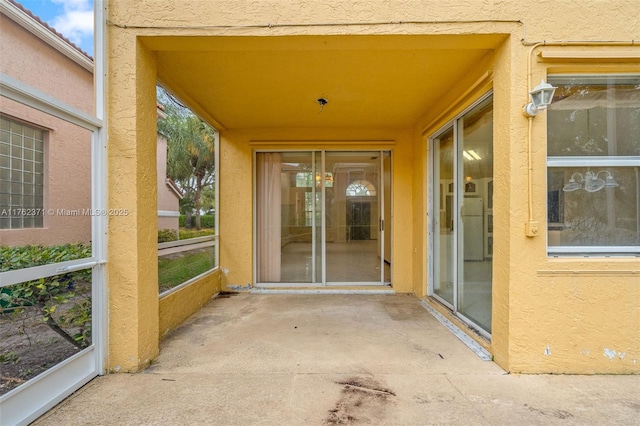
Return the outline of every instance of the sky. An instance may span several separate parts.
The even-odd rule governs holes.
[[[93,40],[94,29],[93,0],[15,0],[35,15],[62,34],[73,43],[91,56],[93,56],[94,47]]]

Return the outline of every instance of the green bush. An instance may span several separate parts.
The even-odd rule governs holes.
[[[214,229],[202,229],[198,231],[199,230],[191,229],[187,230],[181,229],[179,234],[180,236],[180,240],[188,239],[193,238],[211,235],[214,235],[215,231]]]
[[[0,312],[10,312],[17,316],[28,307],[34,307],[42,317],[43,322],[67,341],[82,348],[89,346],[91,342],[91,270],[86,269],[3,287],[0,297]],[[39,245],[33,245],[18,247],[0,247],[0,272],[25,268],[91,257],[91,246],[84,244],[67,244],[63,245],[47,247]]]
[[[204,228],[215,228],[215,216],[213,215],[204,215],[200,217],[201,223],[201,227]],[[194,225],[195,227],[195,216],[193,219]]]
[[[0,272],[3,272],[54,263],[84,258],[91,257],[91,245],[80,243],[78,244],[67,244],[63,245],[46,247],[41,245],[32,245],[12,247],[0,247]]]
[[[200,216],[201,224],[201,228],[215,228],[215,215],[207,214]],[[186,215],[180,215],[179,220],[179,227],[184,228],[186,227]],[[192,215],[191,220],[191,226],[189,227],[195,228],[196,219],[195,215]]]
[[[178,239],[178,234],[176,230],[172,229],[163,229],[158,231],[158,238],[157,242],[160,243],[166,242],[175,241]]]

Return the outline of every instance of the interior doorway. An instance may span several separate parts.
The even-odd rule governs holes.
[[[390,283],[391,272],[390,249],[391,227],[386,222],[390,212],[391,186],[389,182],[391,164],[389,151],[310,151],[256,152],[255,197],[256,212],[255,229],[256,249],[255,256],[256,286],[271,286],[384,285]]]
[[[371,202],[365,202],[347,201],[347,217],[348,237],[350,241],[361,240],[370,240],[371,234]]]

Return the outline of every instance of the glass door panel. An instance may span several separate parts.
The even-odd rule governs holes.
[[[454,196],[456,192],[454,182],[454,132],[452,127],[435,139],[433,145],[435,154],[434,173],[436,184],[434,188],[434,209],[437,205],[434,223],[434,270],[433,293],[452,306],[454,305],[454,293],[453,289],[454,279],[454,252],[454,224],[457,220],[454,210]]]
[[[492,97],[487,97],[463,115],[452,121],[451,126],[432,139],[433,159],[431,211],[432,215],[433,278],[431,282],[432,294],[482,333],[491,333],[492,292],[493,218],[493,120]]]
[[[256,154],[256,283],[320,284],[335,283],[349,284],[354,283],[380,284],[390,281],[390,244],[383,243],[391,239],[390,226],[384,226],[385,209],[390,213],[389,200],[386,205],[382,195],[390,199],[391,193],[390,179],[391,165],[390,152],[341,152],[310,151],[306,152],[262,152]]]
[[[461,252],[458,275],[458,311],[490,333],[491,329],[492,261],[492,255],[488,252],[489,232],[492,228],[487,221],[492,220],[493,170],[493,128],[492,103],[490,98],[477,106],[458,121],[461,127],[458,145],[462,151],[459,162],[461,188],[465,194],[461,198],[461,223],[459,241]]]
[[[382,235],[384,244],[383,245],[384,251],[383,265],[384,271],[383,281],[386,285],[391,283],[391,228],[392,222],[391,207],[392,203],[391,196],[391,152],[383,152],[383,162],[382,166],[383,174],[383,180],[382,185],[384,188],[384,192],[382,200],[383,206],[382,210],[383,214],[382,218],[383,222],[383,231]]]
[[[315,173],[314,152],[302,152],[288,153],[257,153],[256,173],[257,233],[256,240],[258,248],[257,264],[257,281],[267,283],[309,283],[318,282],[317,269],[314,264],[314,244],[316,236],[314,232],[315,212],[317,207],[316,200],[318,193],[315,183]]]
[[[381,152],[326,152],[325,157],[325,171],[332,175],[332,187],[325,190],[326,258],[326,283],[381,283],[383,276],[383,265],[381,241],[381,193],[380,189],[381,177]]]

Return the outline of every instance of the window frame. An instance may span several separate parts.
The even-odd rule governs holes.
[[[2,210],[6,207],[8,211],[8,215],[2,214],[3,219],[8,217],[8,227],[0,227],[1,231],[10,231],[34,229],[40,229],[44,228],[44,216],[43,212],[45,208],[46,164],[46,156],[47,158],[46,146],[48,139],[48,130],[37,125],[5,114],[0,114],[0,119],[8,121],[10,129],[9,131],[10,139],[8,143],[9,151],[7,158],[9,158],[9,165],[7,169],[11,175],[17,170],[24,176],[25,170],[24,163],[30,161],[34,164],[34,169],[31,173],[35,175],[39,174],[41,192],[38,196],[36,189],[38,182],[34,182],[29,185],[33,188],[31,196],[39,199],[31,205],[25,205],[23,200],[18,208],[12,204],[11,200],[13,196],[25,197],[25,180],[21,178],[20,189],[20,194],[14,194],[10,188],[8,194],[9,200],[9,204],[3,207]],[[41,138],[33,137],[34,142],[41,144],[41,150],[37,150],[33,147],[34,155],[34,159],[28,160],[25,156],[24,140],[28,137],[24,135],[24,128],[30,129],[41,134]],[[22,146],[20,157],[12,155],[13,139],[14,132],[11,129],[13,125],[21,126],[20,142]],[[31,211],[35,212],[29,218],[24,215],[18,215],[15,217],[10,213],[15,210],[27,211]],[[22,163],[20,169],[14,168],[12,159],[18,160],[15,162]],[[21,226],[13,226],[14,219],[20,219]],[[38,161],[34,154],[39,152],[42,156],[42,160]],[[41,171],[38,173],[35,166],[38,162],[41,166]],[[25,220],[31,221],[31,226],[25,226]],[[9,177],[9,185],[11,188],[13,181]],[[39,224],[35,217],[40,216]]]
[[[548,132],[547,134],[546,172],[545,176],[547,195],[549,190],[548,176],[550,171],[554,169],[573,168],[585,168],[596,167],[600,168],[615,167],[640,167],[640,156],[548,156]],[[549,202],[548,196],[546,202],[547,216],[547,253],[549,257],[572,256],[600,257],[631,256],[640,257],[640,246],[627,246],[613,245],[603,246],[599,245],[577,246],[553,246],[549,244],[549,232],[551,224],[548,220]],[[551,82],[555,79],[580,79],[581,83],[587,85],[599,79],[623,77],[629,78],[640,77],[639,73],[629,73],[625,74],[615,73],[598,74],[593,72],[583,74],[551,74],[547,75],[547,81]],[[640,210],[635,213],[640,215]],[[637,208],[640,209],[640,201]]]

